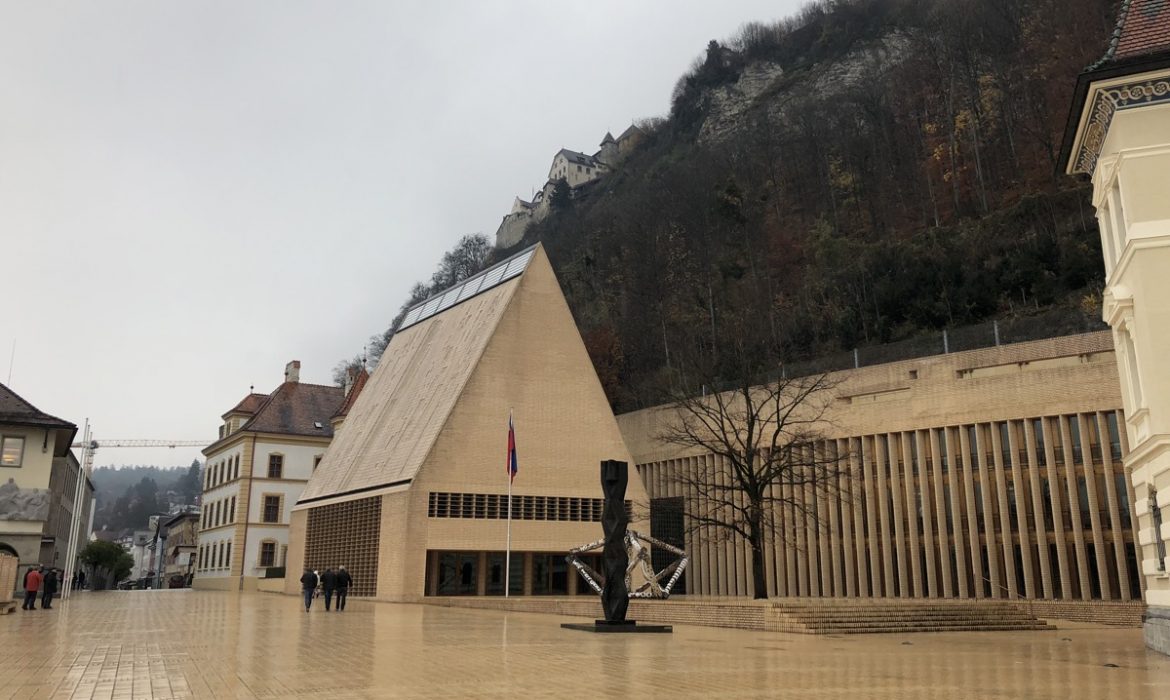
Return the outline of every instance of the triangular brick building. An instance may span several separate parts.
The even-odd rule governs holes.
[[[293,512],[287,590],[296,592],[301,565],[312,568],[345,565],[355,578],[354,594],[406,601],[426,595],[500,595],[504,594],[508,480],[505,464],[508,418],[513,412],[520,468],[513,484],[511,594],[570,594],[578,592],[578,578],[563,560],[570,547],[601,538],[599,462],[606,459],[630,460],[621,434],[544,250],[536,245],[410,309]],[[634,506],[647,503],[642,483],[633,477],[626,496]]]

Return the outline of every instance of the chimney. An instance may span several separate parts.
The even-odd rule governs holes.
[[[301,364],[299,360],[290,361],[286,366],[284,375],[286,382],[299,383],[299,372]]]

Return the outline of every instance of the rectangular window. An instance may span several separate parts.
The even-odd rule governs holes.
[[[278,454],[269,455],[268,474],[268,478],[274,479],[278,479],[282,478],[283,464],[283,456]]]
[[[1118,414],[1115,412],[1111,412],[1106,415],[1110,447],[1110,453],[1113,460],[1121,460],[1121,446],[1118,419]]]
[[[230,501],[229,522],[234,522],[236,518],[236,498],[237,497],[233,496]]]
[[[24,437],[10,436],[4,436],[0,441],[0,466],[11,467],[20,467],[22,463]]]
[[[263,510],[263,522],[268,523],[275,523],[280,522],[280,496],[265,496]]]
[[[276,542],[262,542],[260,549],[260,567],[271,567],[275,566],[276,548]]]

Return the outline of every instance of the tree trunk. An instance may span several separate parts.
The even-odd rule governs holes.
[[[750,547],[752,555],[753,599],[768,599],[768,591],[765,573],[764,538],[764,531],[761,514],[752,514],[750,525]]]

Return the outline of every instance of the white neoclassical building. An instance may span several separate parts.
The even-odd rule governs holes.
[[[1161,354],[1170,348],[1170,26],[1170,4],[1162,0],[1124,0],[1106,55],[1079,76],[1062,155],[1066,173],[1091,177],[1101,236],[1106,278],[1103,303],[1103,318],[1113,329],[1130,450],[1125,462],[1131,474],[1136,519],[1135,530],[1147,604],[1146,641],[1150,647],[1170,654],[1170,575],[1167,570],[1167,544],[1170,539],[1170,518],[1164,517],[1170,504],[1170,365]]]
[[[230,589],[253,589],[269,570],[285,566],[291,510],[323,456],[362,382],[353,383],[347,388],[300,383],[300,361],[292,361],[286,366],[284,382],[270,394],[250,393],[222,416],[218,439],[203,451],[206,461],[193,586],[197,588]]]

